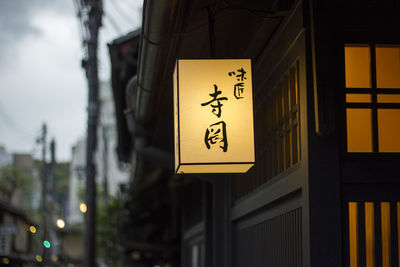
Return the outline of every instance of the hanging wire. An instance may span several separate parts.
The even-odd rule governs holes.
[[[118,25],[116,21],[114,19],[110,14],[111,13],[104,13],[104,16],[106,19],[114,29],[116,31],[121,35],[122,34],[122,30],[121,29]]]
[[[247,12],[253,15],[262,19],[281,19],[285,17],[284,15],[270,15],[272,14],[276,14],[276,12],[275,11],[263,10],[254,10],[247,8],[239,6],[231,5],[230,7],[229,4],[224,1],[224,3],[229,6],[224,7],[221,8],[213,12],[213,20],[214,24],[219,15],[222,11],[225,11],[231,9],[235,9]],[[174,37],[183,36],[197,31],[209,25],[209,18],[208,21],[194,28],[184,32],[176,33],[175,32]],[[208,16],[209,15],[209,11],[207,10],[211,7],[207,7],[203,9],[208,12]],[[269,15],[261,15],[262,13],[267,14],[271,14]]]
[[[87,9],[85,9],[82,5],[81,0],[74,0],[75,11],[77,16],[79,20],[79,31],[82,42],[83,54],[84,54],[83,58],[87,58],[88,56],[87,45],[86,45],[89,39],[89,34],[88,30],[86,26],[87,22]]]
[[[273,7],[275,9],[269,10],[264,10],[252,9],[244,6],[232,4],[227,1],[228,0],[223,0],[223,3],[227,5],[230,8],[240,9],[241,10],[246,11],[254,15],[255,16],[262,18],[270,18],[271,16],[271,14],[276,14],[276,12],[277,12],[275,8],[277,3],[277,1],[274,2]]]
[[[129,15],[123,10],[119,4],[119,1],[115,0],[112,0],[110,1],[115,11],[123,18],[127,21],[129,25],[135,25],[135,23]]]
[[[2,121],[8,125],[12,131],[18,135],[18,136],[26,141],[27,139],[32,140],[34,137],[35,136],[31,133],[27,131],[12,119],[8,112],[3,106],[0,102],[0,108],[1,114],[0,118],[2,118]]]
[[[136,3],[133,1],[119,1],[121,2],[117,2],[122,5],[121,9],[127,10],[130,12],[128,13],[133,13],[135,14],[134,19],[135,24],[133,25],[137,25],[139,26],[141,24],[140,15],[138,17],[139,11],[143,6],[143,3],[141,7],[134,4],[133,5],[129,5],[128,2],[131,3]]]
[[[208,15],[208,23],[209,29],[208,27],[209,39],[210,58],[215,58],[215,35],[214,22],[215,22],[214,18],[214,14],[210,6],[207,7]]]
[[[255,16],[265,19],[283,18],[285,16],[271,16],[271,14],[275,14],[277,12],[273,10],[255,10],[244,7],[243,6],[233,5],[224,0],[225,5],[228,5],[213,12],[211,6],[204,7],[207,11],[208,18],[208,22],[203,24],[196,28],[186,32],[182,33],[174,34],[174,37],[184,35],[189,33],[194,32],[208,25],[209,45],[209,50],[211,59],[216,57],[215,46],[216,42],[215,27],[215,19],[217,14],[225,10],[230,9],[236,9],[245,11],[250,13]],[[267,14],[269,15],[260,15],[260,13]]]

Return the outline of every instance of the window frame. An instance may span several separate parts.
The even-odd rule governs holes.
[[[378,103],[377,100],[378,94],[384,94],[389,95],[394,94],[400,96],[400,88],[377,88],[376,65],[376,47],[400,47],[400,43],[368,42],[344,42],[343,49],[344,91],[343,104],[344,102],[344,151],[346,156],[350,158],[356,157],[357,158],[374,158],[378,156],[382,158],[400,158],[400,152],[379,152],[378,119],[378,109],[396,109],[400,110],[400,103]],[[347,125],[347,108],[366,109],[371,109],[372,145],[372,152],[348,152]],[[358,88],[346,87],[345,58],[345,47],[349,46],[360,47],[366,46],[369,48],[370,64],[370,68],[371,88]],[[346,98],[347,94],[369,94],[371,97],[371,102],[367,103],[361,103],[347,102]]]

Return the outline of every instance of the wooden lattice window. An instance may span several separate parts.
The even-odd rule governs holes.
[[[268,93],[260,106],[256,111],[255,116],[255,135],[257,148],[256,161],[257,163],[254,168],[245,175],[234,179],[233,188],[233,195],[236,200],[248,194],[269,180],[296,164],[300,161],[300,129],[299,106],[299,71],[298,62],[295,62],[282,77],[275,87]]]
[[[267,165],[270,169],[269,171],[271,177],[276,175],[282,172],[298,162],[300,158],[300,145],[299,122],[299,101],[298,92],[299,88],[298,83],[298,65],[296,62],[289,70],[269,97],[266,106],[266,112],[267,154]]]
[[[347,139],[347,152],[364,153],[387,153],[400,152],[400,46],[395,46],[368,44],[347,44],[345,50],[346,103]]]
[[[350,267],[375,267],[380,266],[384,267],[399,266],[400,246],[399,248],[400,232],[400,202],[348,202],[348,246],[349,250],[348,265]]]

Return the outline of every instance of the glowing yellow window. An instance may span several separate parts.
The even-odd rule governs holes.
[[[346,95],[346,102],[349,103],[371,103],[371,94],[353,94],[349,93],[347,94]]]
[[[376,64],[377,86],[379,88],[400,88],[400,47],[396,47],[376,46]]]
[[[400,152],[400,109],[378,109],[378,124],[379,148],[379,152]]]
[[[349,108],[346,110],[347,116],[347,152],[372,152],[372,135],[371,126],[372,122],[371,115],[371,109],[355,109]]]
[[[370,50],[369,46],[357,46],[347,45],[345,48],[345,62],[346,84],[346,88],[371,88],[370,65]]]
[[[353,45],[345,45],[345,70],[346,104],[347,152],[364,153],[376,152],[383,153],[400,153],[400,46],[386,46],[370,44]]]
[[[377,102],[380,103],[400,103],[400,95],[390,94],[378,94],[377,97]]]

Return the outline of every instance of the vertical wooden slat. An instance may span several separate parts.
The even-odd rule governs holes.
[[[391,207],[391,214],[393,214],[391,221],[392,231],[392,261],[392,266],[400,267],[400,202],[397,202],[393,201]]]
[[[275,223],[278,219],[276,218],[274,218],[273,229],[273,241],[275,245],[274,248],[274,255],[273,259],[274,259],[272,267],[273,266],[278,266],[279,254],[278,239],[277,233],[278,229],[277,225],[279,224]]]
[[[279,174],[282,171],[283,167],[283,159],[284,155],[283,151],[282,132],[282,83],[280,83],[277,91],[276,92],[276,115],[277,125],[276,123],[277,129],[277,147],[278,155],[277,160],[278,158],[277,173],[275,174]]]
[[[296,133],[293,122],[294,118],[294,114],[293,110],[296,104],[295,86],[295,69],[291,69],[290,71],[289,78],[289,84],[290,92],[289,90],[290,99],[289,112],[290,120],[289,118],[290,130],[290,136],[291,142],[290,140],[291,146],[291,165],[295,164],[297,162],[297,158],[296,137]]]
[[[297,123],[297,129],[296,134],[297,134],[296,139],[297,143],[296,141],[297,150],[296,148],[297,154],[297,162],[300,161],[301,157],[300,148],[300,140],[301,142],[300,133],[300,105],[299,96],[300,92],[299,87],[299,63],[297,60],[296,64],[295,73],[295,86],[296,106],[296,118],[298,122]]]
[[[350,255],[346,260],[346,265],[349,265],[351,267],[358,267],[358,251],[359,247],[358,232],[358,211],[357,202],[349,202],[348,205],[345,205],[347,227],[345,229],[347,230],[345,246],[347,251],[346,255]]]
[[[276,98],[277,100],[276,94],[278,93],[274,92],[273,92],[271,96],[272,98],[272,102],[271,104],[272,108],[271,112],[272,122],[273,138],[272,136],[273,142],[272,140],[273,152],[273,158],[272,156],[273,162],[273,175],[271,176],[275,176],[278,172],[278,160],[279,156],[278,151],[278,132],[277,121],[277,117],[276,113],[277,107]]]
[[[297,233],[296,237],[298,237],[298,241],[297,245],[298,249],[298,258],[297,256],[298,261],[298,265],[299,267],[302,266],[303,259],[302,248],[302,212],[301,208],[297,210],[298,215],[297,218],[298,222],[297,227]]]
[[[290,121],[289,96],[290,85],[289,84],[290,82],[289,75],[285,75],[282,88],[283,108],[283,115],[282,117],[283,121],[283,125],[282,130],[284,131],[284,135],[283,139],[284,143],[284,169],[286,169],[290,167],[291,158],[290,147],[290,130],[289,125]]]
[[[262,252],[260,251],[263,237],[264,237],[262,229],[263,224],[260,224],[255,227],[256,231],[255,232],[255,240],[254,249],[255,253],[254,258],[254,266],[258,267],[259,266],[260,266],[261,261],[257,261],[257,259],[262,258],[263,258]]]
[[[271,242],[265,241],[267,244],[267,258],[270,259],[272,258],[272,249],[273,243]],[[266,231],[266,236],[270,237],[271,235],[271,224],[269,220],[266,224],[267,232]]]
[[[262,252],[260,253],[265,254],[263,253],[267,254],[268,252],[268,242],[266,240],[262,240]],[[268,225],[266,222],[263,226],[263,236],[268,236]]]
[[[397,219],[398,221],[397,205],[396,201],[392,201],[390,204],[390,219],[391,239],[391,267],[399,267],[399,263],[398,236],[398,230]]]
[[[294,250],[295,245],[294,240],[294,234],[295,234],[294,230],[293,219],[295,211],[291,211],[293,212],[290,212],[290,220],[289,218],[290,229],[289,242],[291,245],[290,253],[289,258],[289,266],[294,266]]]
[[[381,203],[379,202],[375,202],[374,205],[374,220],[375,240],[374,244],[375,246],[375,266],[382,266],[382,242],[381,213]]]
[[[298,267],[302,266],[302,243],[301,208],[296,209],[254,225],[244,228],[234,228],[232,242],[233,240],[232,253],[232,267]]]
[[[281,235],[280,233],[281,241],[280,239],[281,245],[281,266],[286,266],[285,264],[287,255],[287,251],[288,247],[286,245],[286,236],[285,238],[286,232],[286,220],[287,214],[283,215],[281,215],[281,223],[283,227],[281,227],[280,231]]]
[[[271,159],[270,155],[271,151],[271,147],[269,144],[270,140],[271,142],[271,137],[270,132],[271,134],[271,128],[270,123],[271,125],[269,107],[270,104],[268,99],[266,102],[266,112],[265,117],[266,115],[267,123],[266,136],[265,145],[267,149],[266,154],[267,172],[268,173],[266,175],[268,180],[271,176],[271,167],[272,169],[271,163]]]
[[[236,200],[245,196],[272,178],[290,167],[299,161],[300,155],[299,109],[298,100],[298,63],[296,63],[290,69],[262,104],[260,108],[255,113],[256,161],[261,164],[256,164],[252,171],[245,175],[246,179],[234,179],[234,183],[232,195]]]
[[[390,217],[392,216],[390,213],[390,203],[388,202],[381,202],[381,237],[382,243],[381,241],[382,249],[382,267],[390,267],[390,250],[391,244],[390,246],[391,240]]]
[[[365,224],[365,203],[363,202],[358,202],[358,263],[360,267],[362,267],[366,266],[366,242],[365,233],[366,229]]]
[[[285,264],[287,255],[287,251],[288,247],[286,245],[286,236],[285,238],[286,232],[286,218],[287,214],[279,216],[281,217],[281,223],[283,227],[281,227],[280,232],[281,241],[280,239],[281,247],[281,266],[286,266]]]
[[[375,224],[376,226],[375,219],[376,219],[374,215],[374,203],[372,202],[365,202],[365,232],[366,262],[366,267],[375,267],[375,239]]]
[[[349,210],[350,202],[346,202],[343,206],[343,241],[344,239],[343,246],[343,250],[344,254],[343,255],[343,259],[344,267],[351,267],[350,262],[351,253],[350,248],[350,220],[350,214]],[[357,209],[357,207],[358,207],[356,202],[353,202]],[[356,256],[358,260],[358,250]],[[357,236],[358,231],[356,231],[355,235]],[[358,245],[358,240],[357,243]]]

